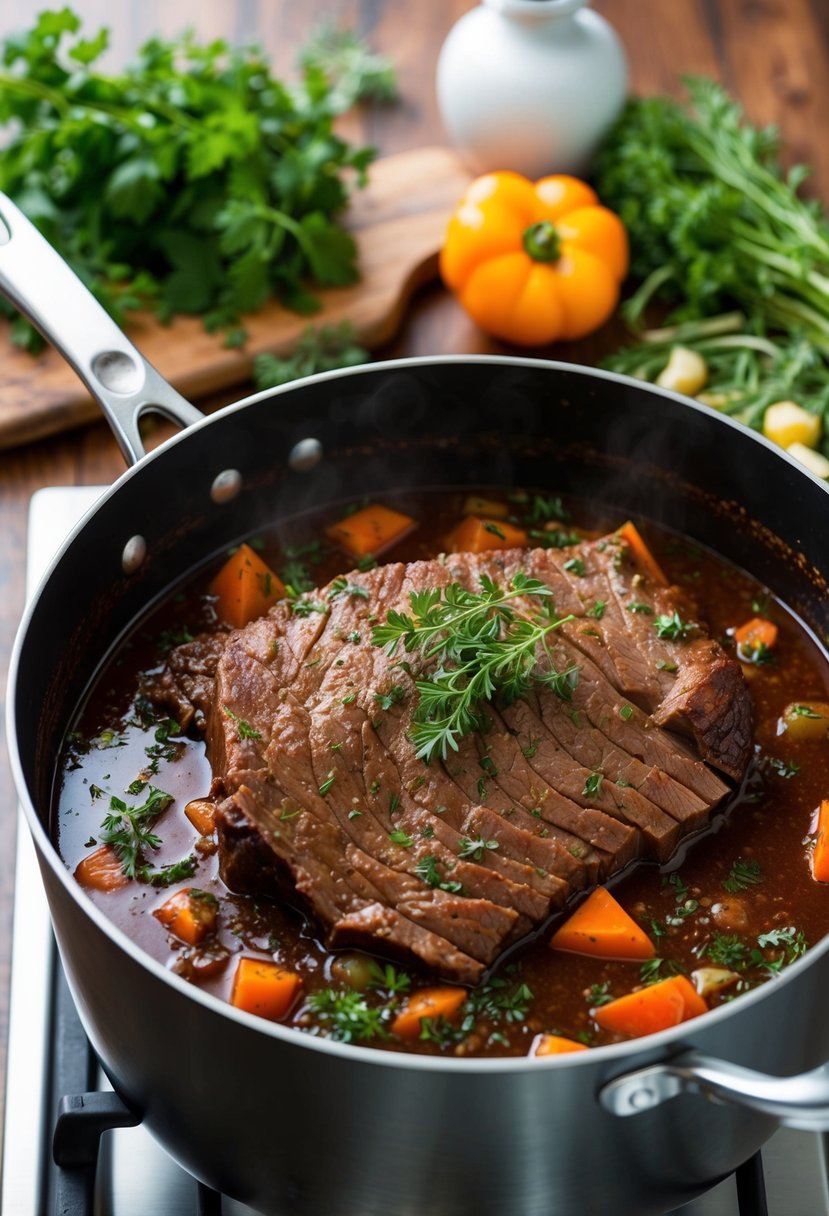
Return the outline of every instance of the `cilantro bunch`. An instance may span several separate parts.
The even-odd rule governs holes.
[[[208,329],[224,328],[231,343],[244,341],[238,318],[275,296],[295,311],[312,313],[319,305],[307,285],[344,286],[357,278],[355,243],[335,219],[348,202],[348,170],[362,183],[374,150],[351,147],[333,132],[333,118],[377,81],[377,57],[366,58],[360,75],[360,48],[351,39],[341,79],[328,42],[324,61],[313,48],[304,54],[301,80],[291,86],[275,78],[261,50],[233,48],[221,39],[202,46],[190,32],[171,42],[155,37],[142,46],[133,65],[110,76],[94,66],[107,48],[107,30],[84,39],[77,16],[69,8],[41,13],[30,30],[4,41],[0,74],[0,119],[5,147],[0,163],[0,185],[57,248],[120,324],[130,309],[151,307],[163,322],[179,312],[201,315]],[[14,340],[34,350],[39,340],[27,322],[15,319]]]

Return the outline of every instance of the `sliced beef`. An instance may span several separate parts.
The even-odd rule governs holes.
[[[443,977],[473,983],[509,944],[531,931],[576,892],[647,856],[664,862],[684,836],[701,828],[729,790],[713,769],[739,780],[752,749],[752,705],[740,666],[708,638],[677,590],[652,584],[618,534],[560,551],[528,550],[386,566],[316,591],[307,600],[325,610],[298,613],[283,603],[246,628],[180,646],[147,691],[182,721],[204,729],[215,777],[226,795],[217,815],[222,877],[236,891],[298,898],[316,915],[332,945],[356,945],[422,963]],[[393,609],[408,611],[410,592],[456,583],[478,590],[485,575],[501,585],[521,570],[539,579],[554,592],[556,613],[573,617],[548,637],[538,668],[573,672],[558,692],[540,681],[523,700],[491,706],[488,732],[464,737],[443,762],[418,760],[409,737],[417,701],[415,659],[402,665],[371,642],[372,624]],[[687,626],[680,638],[659,637],[657,621],[676,613]]]

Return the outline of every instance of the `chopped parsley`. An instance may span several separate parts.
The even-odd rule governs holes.
[[[728,875],[723,881],[723,888],[730,893],[735,893],[746,890],[763,882],[763,877],[759,863],[752,859],[747,860],[737,859],[732,865]]]
[[[447,880],[442,877],[438,869],[437,858],[433,855],[427,855],[419,860],[415,868],[416,875],[429,886],[438,889],[454,894],[463,893],[463,885],[460,881]]]
[[[487,850],[494,851],[500,847],[498,839],[486,839],[480,835],[474,838],[461,837],[458,846],[458,854],[460,859],[469,859],[480,862]]]
[[[231,719],[236,725],[239,739],[261,740],[262,736],[260,732],[256,730],[245,720],[238,715],[226,705],[223,705],[223,711],[227,717]]]
[[[362,993],[346,989],[325,988],[309,995],[307,1004],[320,1025],[333,1040],[344,1042],[357,1042],[388,1038],[388,1024],[391,1019],[392,1009],[388,1006],[371,1006]]]
[[[591,608],[586,612],[586,616],[591,617],[597,620],[601,620],[605,612],[607,606],[605,601],[596,600]]]
[[[150,785],[147,800],[139,807],[130,807],[121,799],[113,795],[110,799],[110,809],[101,826],[100,840],[114,849],[126,878],[136,878],[138,863],[145,847],[156,851],[161,845],[161,840],[151,829],[152,822],[173,802],[173,795]]]
[[[695,631],[697,627],[695,623],[683,621],[678,612],[674,611],[672,615],[660,615],[655,618],[654,627],[659,638],[673,640],[687,640]]]
[[[598,797],[600,793],[604,778],[600,771],[595,770],[586,778],[582,794],[583,797]]]
[[[582,558],[576,557],[569,560],[563,563],[563,569],[568,572],[574,574],[579,577],[584,577],[586,573],[586,568]]]
[[[632,705],[626,704],[619,708],[619,716],[626,721],[630,720],[634,712]]]
[[[336,771],[331,769],[324,781],[319,785],[319,792],[320,796],[326,796],[334,784],[336,777]]]
[[[413,838],[408,835],[404,830],[395,830],[388,834],[388,837],[391,842],[404,848],[411,848],[414,842]]]
[[[374,692],[374,700],[378,702],[380,707],[384,712],[390,710],[394,704],[398,704],[404,700],[406,696],[406,690],[403,685],[395,684],[384,692]]]
[[[637,601],[633,601],[627,605],[627,611],[634,614],[647,615],[653,615],[654,611],[652,607],[646,603]]]

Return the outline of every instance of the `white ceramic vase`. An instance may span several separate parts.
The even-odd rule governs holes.
[[[438,102],[447,131],[470,169],[477,173],[510,168],[533,179],[552,173],[585,174],[599,142],[623,106],[627,85],[627,62],[621,43],[607,20],[586,7],[588,0],[485,0],[461,18],[450,32],[439,55],[436,80]]]

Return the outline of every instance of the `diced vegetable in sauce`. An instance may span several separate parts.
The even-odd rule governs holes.
[[[193,983],[250,1013],[316,1034],[390,1050],[432,1054],[544,1056],[578,1052],[682,1023],[775,978],[829,930],[829,820],[825,747],[829,732],[829,680],[826,659],[795,619],[752,580],[685,538],[605,517],[555,495],[482,489],[478,492],[437,492],[301,517],[262,537],[261,551],[242,544],[223,565],[175,588],[166,605],[141,623],[89,698],[66,745],[55,828],[62,855],[90,897],[146,950]],[[390,722],[405,719],[417,749],[417,707],[406,672],[384,685],[351,675],[347,655],[386,622],[360,594],[353,567],[368,569],[383,552],[393,561],[429,560],[450,549],[486,553],[526,545],[554,549],[582,603],[579,640],[587,655],[614,618],[666,650],[657,668],[669,689],[678,672],[677,656],[702,622],[749,674],[757,709],[757,759],[742,788],[724,805],[716,832],[692,843],[679,866],[649,863],[588,894],[591,883],[530,942],[514,950],[474,988],[442,983],[434,975],[344,946],[329,951],[298,899],[270,900],[230,890],[222,882],[214,816],[223,794],[211,781],[198,723],[183,733],[170,708],[148,702],[144,683],[178,645],[209,649],[211,631],[240,627],[286,596],[310,631],[327,628],[333,606],[347,604],[355,619],[330,676],[345,680],[336,700],[379,738]],[[417,873],[434,897],[465,901],[463,866],[496,877],[510,861],[500,840],[520,816],[544,847],[566,849],[574,866],[600,872],[602,856],[557,821],[555,803],[541,779],[533,805],[511,805],[507,773],[499,772],[494,724],[476,737],[472,774],[466,733],[414,761],[405,786],[386,769],[366,781],[365,797],[347,803],[349,823],[383,815],[383,847],[405,860],[419,849]],[[632,781],[606,763],[611,726],[591,720],[577,668],[555,676],[556,723],[597,738],[596,763],[574,791],[587,812],[637,793]],[[611,531],[648,588],[681,587],[688,595],[687,611],[664,613],[641,593],[621,605],[567,547]],[[430,781],[439,770],[470,786],[485,819],[453,838],[447,808],[429,801]],[[348,783],[337,766],[344,740],[331,735],[315,793],[332,805]],[[531,646],[555,645],[559,617],[536,593],[537,621],[521,616],[520,629],[537,631]],[[241,754],[253,755],[266,725],[255,703],[232,726]],[[649,709],[631,692],[614,708],[612,732],[640,729]],[[529,772],[556,738],[541,723],[517,738]],[[407,819],[403,809],[411,797],[421,798],[431,819]],[[273,830],[290,832],[297,811],[287,800]],[[406,627],[401,624],[396,661],[410,663]],[[550,878],[537,858],[526,869],[541,888]],[[455,688],[441,704],[448,712],[463,702],[464,688]],[[482,605],[472,596],[465,609],[472,624]],[[504,586],[499,593],[521,601],[526,592]],[[252,866],[268,864],[263,854],[251,854]],[[279,656],[262,653],[256,661],[268,665]],[[331,600],[316,593],[332,581]]]

